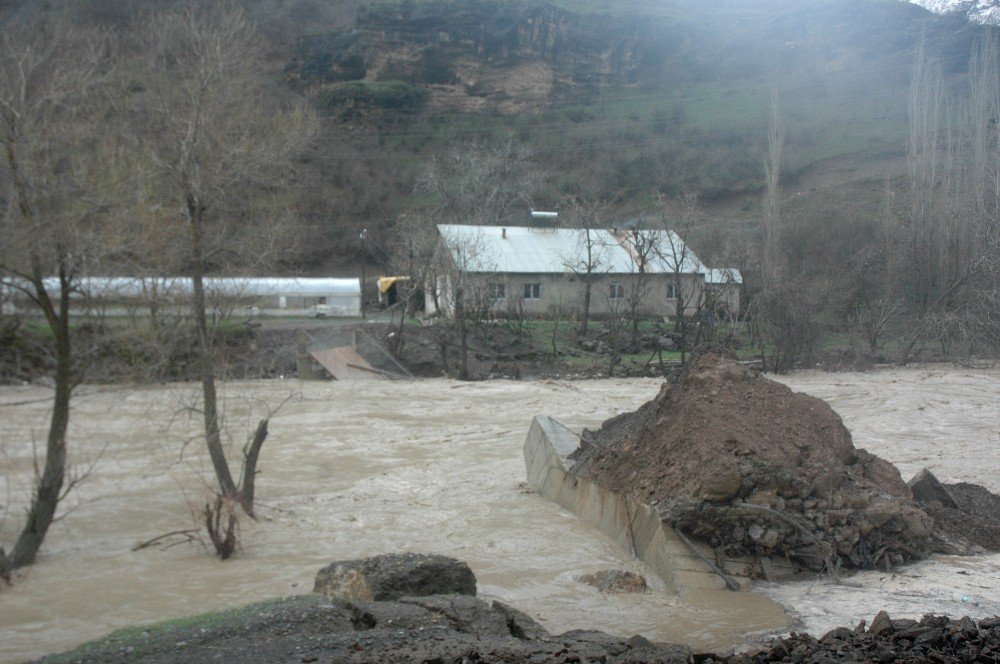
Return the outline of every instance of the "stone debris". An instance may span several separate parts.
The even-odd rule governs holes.
[[[499,601],[488,603],[475,597],[477,581],[465,562],[444,556],[409,553],[383,555],[365,559],[335,562],[318,572],[314,592],[340,601],[329,608],[344,615],[336,624],[349,624],[357,639],[341,636],[333,654],[340,653],[347,638],[351,662],[413,661],[556,662],[688,662],[689,649],[680,645],[652,643],[639,635],[626,639],[596,631],[577,630],[554,636],[530,616]],[[605,570],[588,576],[604,592],[641,592],[647,585],[642,575],[622,570]]]
[[[916,663],[1000,662],[1000,618],[974,620],[968,617],[957,619],[940,616],[925,616],[919,621],[905,619],[893,620],[883,611],[876,615],[867,631],[863,622],[853,629],[842,627],[832,630],[819,638],[805,634],[793,633],[785,638],[775,640],[762,650],[727,656],[708,654],[695,654],[691,661],[700,663],[753,664],[765,662]]]

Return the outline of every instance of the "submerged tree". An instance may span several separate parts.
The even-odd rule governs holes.
[[[194,321],[198,376],[201,384],[204,437],[221,494],[238,502],[252,516],[257,458],[267,433],[267,419],[262,420],[244,451],[243,469],[238,482],[233,475],[223,447],[216,382],[218,375],[215,332],[208,319],[204,277],[211,272],[229,272],[270,259],[286,226],[281,197],[294,173],[294,160],[313,135],[314,120],[302,105],[285,109],[268,95],[262,80],[261,38],[241,11],[203,9],[193,6],[180,12],[152,15],[137,32],[133,128],[155,176],[145,194],[167,212],[168,221],[185,228],[186,254],[181,265],[164,266],[181,270],[192,282],[191,315]]]
[[[54,372],[54,396],[42,468],[35,481],[26,522],[9,555],[0,550],[0,568],[10,570],[33,563],[62,500],[73,483],[67,482],[68,432],[72,391],[81,378],[78,349],[74,345],[75,310],[70,300],[82,291],[81,278],[105,263],[115,244],[125,238],[112,211],[120,184],[128,174],[108,123],[112,110],[107,90],[111,66],[107,36],[63,26],[37,22],[8,25],[0,35],[0,175],[5,201],[0,217],[0,281],[32,303],[51,329]]]

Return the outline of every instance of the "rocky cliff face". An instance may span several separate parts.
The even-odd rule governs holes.
[[[867,0],[818,0],[807,4],[778,0],[765,10],[754,3],[720,0],[710,7],[686,0],[654,5],[633,0],[632,4],[603,6],[534,0],[503,2],[495,0],[406,0],[363,5],[350,29],[303,37],[296,42],[287,73],[292,82],[319,89],[329,107],[405,108],[411,104],[446,110],[510,112],[533,109],[558,100],[584,101],[601,90],[634,87],[670,89],[696,82],[805,75],[868,63],[911,62],[910,49],[930,22],[946,23],[905,4]]]
[[[546,3],[502,3],[485,0],[463,2],[402,3],[396,6],[371,6],[360,11],[354,29],[299,39],[288,72],[292,79],[307,85],[335,85],[348,81],[402,81],[428,89],[429,104],[469,111],[490,105],[508,111],[533,107],[551,100],[580,94],[609,85],[632,85],[661,71],[674,43],[655,27],[636,18],[619,17],[610,22],[605,17],[576,15]]]

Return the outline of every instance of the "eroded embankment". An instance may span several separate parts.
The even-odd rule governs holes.
[[[573,455],[578,452],[579,438],[556,420],[547,416],[536,416],[526,438],[524,450],[528,483],[542,496],[568,509],[612,539],[626,552],[646,563],[674,593],[729,589],[739,591],[747,579],[762,575],[772,579],[787,575],[795,571],[786,561],[768,558],[763,561],[720,557],[708,547],[690,540],[664,521],[656,508],[628,494],[616,492],[573,472]],[[773,629],[780,629],[788,624],[782,608],[755,595],[741,595],[732,597],[733,602],[749,605],[755,614]],[[742,577],[742,584],[734,576]]]

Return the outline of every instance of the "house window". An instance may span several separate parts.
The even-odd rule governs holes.
[[[676,284],[670,282],[667,286],[667,299],[677,299],[677,291]]]
[[[489,297],[494,300],[502,300],[506,299],[506,284],[502,283],[490,283],[488,289]]]
[[[618,282],[611,282],[609,285],[609,298],[614,300],[617,299],[625,299],[625,284]]]
[[[530,300],[532,299],[536,300],[541,298],[541,283],[526,283],[523,287],[523,296],[525,300]]]

